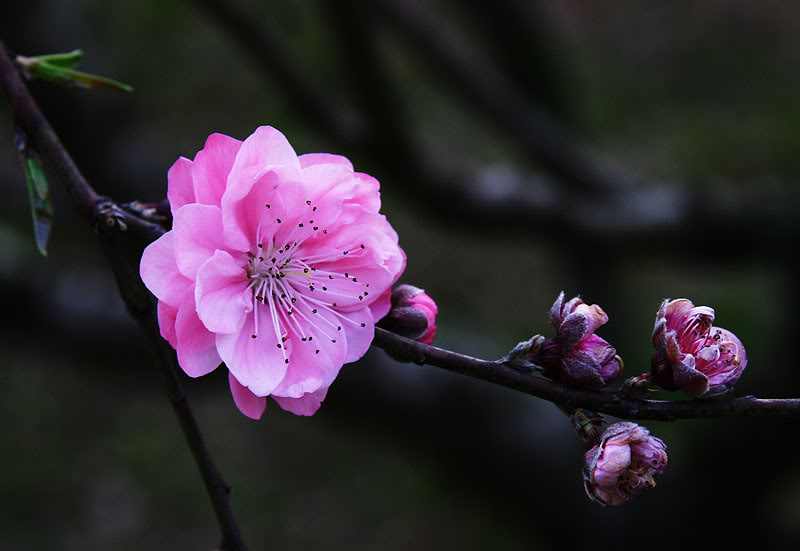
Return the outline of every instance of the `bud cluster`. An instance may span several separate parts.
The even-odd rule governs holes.
[[[649,371],[628,379],[620,392],[629,397],[641,396],[655,385],[665,390],[682,391],[693,397],[728,392],[739,379],[747,364],[747,357],[743,344],[732,332],[714,325],[715,311],[708,306],[696,306],[688,299],[666,300],[660,305],[651,338],[655,349]],[[562,291],[550,309],[550,320],[555,330],[553,338],[537,335],[517,345],[504,359],[517,368],[539,367],[545,376],[557,382],[577,388],[600,389],[618,378],[623,368],[623,362],[612,345],[596,334],[597,330],[608,322],[608,316],[599,305],[589,305],[577,297],[567,301]],[[644,490],[655,486],[655,477],[664,471],[668,462],[666,446],[662,440],[651,435],[647,429],[631,422],[618,422],[608,425],[604,417],[595,413],[567,408],[577,433],[590,449],[585,455],[584,486],[590,498],[603,505],[622,505]]]

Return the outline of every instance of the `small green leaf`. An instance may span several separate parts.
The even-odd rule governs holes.
[[[27,147],[27,141],[20,131],[18,138],[18,149],[20,153],[25,175],[32,215],[34,236],[37,248],[43,256],[47,256],[47,248],[53,220],[54,210],[51,202],[48,182],[41,163],[33,151]]]
[[[53,65],[55,65],[69,69],[76,68],[83,56],[83,50],[77,49],[70,52],[53,54],[48,54],[34,57],[33,59]]]
[[[133,92],[133,87],[125,83],[106,77],[75,70],[83,55],[81,49],[65,53],[41,55],[32,57],[18,56],[17,61],[29,78],[39,78],[63,84],[75,85],[86,88],[109,88],[129,92]]]
[[[115,89],[126,92],[132,92],[134,88],[130,85],[107,77],[69,69],[65,69],[64,72],[68,78],[75,82],[79,86],[87,88],[108,88]]]

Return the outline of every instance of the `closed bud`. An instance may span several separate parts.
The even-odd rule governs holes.
[[[743,344],[734,334],[725,329],[713,326],[715,314],[713,309],[705,306],[697,307],[688,299],[664,300],[657,314],[652,338],[655,349],[651,363],[651,378],[654,383],[667,390],[681,390],[692,396],[700,396],[708,392],[715,394],[729,390],[738,380],[747,364],[747,357]]]
[[[395,288],[391,294],[391,309],[387,316],[380,321],[379,326],[406,337],[428,344],[432,343],[436,334],[436,319],[438,312],[438,307],[431,297],[422,289],[404,283]]]
[[[623,364],[614,347],[594,332],[608,321],[608,316],[599,305],[586,305],[578,296],[566,302],[563,291],[557,298],[550,311],[551,322],[556,330],[556,336],[546,340],[532,361],[542,367],[546,376],[556,381],[579,387],[596,388],[603,387],[622,373]]]
[[[583,476],[585,489],[589,498],[603,505],[617,506],[625,503],[646,489],[656,486],[655,476],[662,474],[667,465],[668,459],[664,442],[650,434],[647,429],[631,422],[619,422],[609,426],[603,433],[598,443],[586,453]]]

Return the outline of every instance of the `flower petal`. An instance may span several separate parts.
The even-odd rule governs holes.
[[[231,333],[238,332],[243,325],[246,314],[252,310],[252,292],[248,287],[248,282],[244,268],[234,260],[230,254],[218,249],[198,270],[195,288],[195,298],[198,316],[209,331],[216,333]]]
[[[296,153],[282,133],[273,127],[267,126],[260,126],[242,143],[229,173],[225,195],[225,199],[231,201],[240,200],[249,194],[251,188],[265,173],[278,168],[285,168],[299,173],[300,165]]]
[[[175,214],[173,226],[175,235],[175,258],[179,271],[190,279],[194,279],[200,266],[214,254],[215,250],[225,248],[222,238],[222,222],[220,210],[217,206],[196,204],[183,205]]]
[[[203,148],[196,156],[192,168],[193,186],[196,199],[198,203],[220,206],[222,196],[226,188],[228,175],[230,172],[242,142],[220,133],[213,133],[207,139]]]
[[[168,171],[168,185],[167,196],[173,216],[178,209],[187,204],[196,202],[192,176],[192,161],[180,156]]]
[[[265,411],[267,398],[265,397],[259,397],[252,393],[248,388],[244,386],[229,372],[228,377],[231,393],[234,401],[239,410],[246,416],[255,420],[259,420]]]
[[[160,333],[163,338],[168,341],[173,348],[176,348],[177,344],[177,340],[175,328],[175,324],[177,316],[178,309],[167,304],[161,301],[158,301],[157,308],[157,317]]]
[[[553,327],[557,332],[563,320],[562,312],[565,298],[565,294],[564,291],[561,291],[551,307],[550,312],[550,320]]]
[[[321,405],[327,394],[328,388],[324,387],[312,393],[308,393],[299,398],[291,398],[276,396],[272,396],[281,408],[296,415],[305,416],[312,416],[317,412]]]
[[[374,338],[375,331],[373,318],[369,306],[361,309],[344,314],[347,318],[342,325],[345,334],[347,345],[347,353],[344,362],[347,363],[355,362],[363,357],[369,349]]]
[[[198,317],[195,308],[194,301],[190,299],[183,302],[178,309],[175,325],[178,363],[183,370],[191,377],[198,377],[208,374],[219,366],[221,360],[216,348],[214,334],[208,331]]]
[[[260,305],[258,334],[255,339],[254,312],[247,316],[241,330],[236,333],[216,335],[216,345],[220,356],[236,379],[258,396],[268,396],[279,384],[287,372],[287,367],[279,343],[275,335],[274,327],[268,316],[264,314],[264,305]]]
[[[144,251],[140,263],[140,275],[146,287],[161,301],[175,308],[180,305],[190,290],[193,282],[179,272],[176,262],[174,249],[175,237],[174,231],[169,231],[147,246]]]
[[[385,317],[389,312],[391,308],[391,288],[387,288],[387,290],[382,293],[372,302],[369,305],[374,322],[376,323]]]
[[[353,172],[353,165],[346,157],[334,154],[322,153],[301,154],[298,158],[301,167],[305,169],[312,166],[321,165],[338,165],[346,167],[351,172]]]
[[[291,397],[299,397],[306,393],[316,390],[323,386],[329,386],[337,376],[347,357],[347,338],[345,334],[345,322],[337,318],[330,310],[320,307],[316,307],[307,300],[300,299],[297,303],[291,321],[287,319],[288,315],[281,313],[282,325],[288,328],[288,340],[292,345],[290,352],[290,363],[284,379],[273,392],[274,396]]]

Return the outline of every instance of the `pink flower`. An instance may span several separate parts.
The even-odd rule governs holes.
[[[609,426],[602,435],[599,443],[586,452],[584,472],[584,486],[589,497],[603,505],[615,506],[623,504],[642,491],[655,486],[654,476],[663,473],[667,465],[666,445],[658,438],[651,436],[647,429],[631,422],[619,422]]]
[[[426,344],[432,344],[436,335],[436,318],[438,314],[438,308],[435,302],[424,290],[408,284],[404,284],[396,287],[390,294],[391,309],[388,315],[381,321],[380,326],[399,334]]]
[[[746,352],[740,340],[728,330],[712,326],[715,314],[713,309],[705,306],[696,307],[688,299],[664,300],[657,314],[652,338],[655,349],[651,364],[651,377],[653,382],[668,390],[681,390],[693,396],[699,396],[708,392],[717,393],[731,388],[740,377],[747,364]]]
[[[146,248],[139,271],[146,286],[158,299],[158,317],[162,335],[176,348],[180,366],[192,378],[208,374],[224,361],[229,370],[229,381],[235,403],[246,416],[258,419],[265,409],[267,396],[272,396],[282,408],[300,415],[313,415],[343,364],[358,360],[367,351],[374,336],[374,321],[388,313],[388,301],[375,300],[388,290],[405,268],[405,255],[398,245],[398,236],[380,211],[379,183],[372,177],[355,171],[347,158],[326,154],[297,155],[283,135],[272,127],[260,127],[243,142],[213,133],[193,161],[180,157],[168,172],[168,197],[174,218],[173,229]]]
[[[552,306],[550,313],[551,322],[556,330],[556,336],[545,340],[533,361],[540,364],[548,378],[574,386],[595,388],[602,387],[620,375],[623,364],[614,347],[594,333],[597,329],[608,321],[608,317],[599,305],[586,305],[578,296],[565,302],[565,294],[561,292]]]

